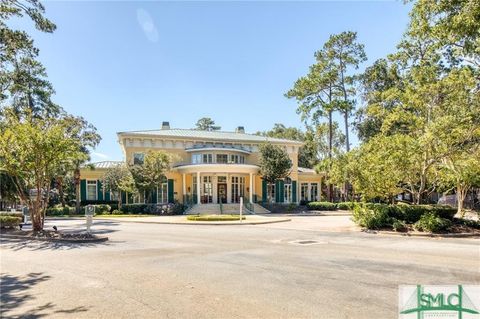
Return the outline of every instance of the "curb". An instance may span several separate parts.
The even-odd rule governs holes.
[[[438,238],[476,238],[474,237],[480,238],[480,233],[454,233],[440,234],[428,233],[424,234],[420,233],[406,233],[386,231],[369,231],[361,230],[360,232],[368,234],[377,235],[399,236],[402,237],[415,237]]]
[[[98,243],[108,241],[108,237],[101,237],[94,239],[89,239],[91,240],[86,239],[76,240],[63,239],[53,238],[37,238],[18,235],[16,235],[2,234],[1,236],[0,234],[0,239],[3,238],[15,239],[32,240],[42,241],[53,242],[74,243]]]
[[[217,226],[240,225],[250,225],[269,224],[273,223],[288,222],[292,220],[290,219],[271,220],[263,221],[239,222],[228,223],[222,222],[194,222],[196,221],[188,222],[170,222],[148,221],[130,221],[114,219],[103,218],[99,218],[96,220],[106,220],[119,222],[130,223],[156,224],[177,225],[196,225]]]

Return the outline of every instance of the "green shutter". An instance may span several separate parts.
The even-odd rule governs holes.
[[[81,201],[85,201],[86,199],[86,180],[82,179],[80,182],[80,199]]]
[[[104,200],[103,195],[103,191],[102,184],[100,180],[97,180],[97,200],[102,201]]]
[[[174,180],[172,179],[168,179],[167,190],[168,188],[168,202],[170,203],[174,203]]]
[[[133,202],[133,194],[129,193],[128,192],[127,197],[128,204],[132,204]]]
[[[278,182],[279,188],[278,187],[279,198],[279,202],[282,203],[284,202],[284,182],[285,181],[281,180]]]
[[[292,181],[292,201],[293,203],[297,203],[297,183],[296,181]]]
[[[110,193],[109,191],[105,190],[105,201],[110,201],[111,200]]]
[[[151,193],[151,203],[152,203],[156,204],[158,200],[157,197],[157,190],[156,188],[152,190]]]
[[[266,203],[267,201],[267,184],[266,180],[262,180],[262,202]]]
[[[127,197],[126,192],[122,191],[121,192],[121,198],[122,204],[126,204]]]

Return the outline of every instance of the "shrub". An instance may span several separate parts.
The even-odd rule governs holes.
[[[368,229],[377,229],[389,226],[391,226],[392,220],[389,216],[386,209],[371,209],[364,206],[355,206],[352,216],[353,221],[359,225]]]
[[[47,208],[46,212],[46,216],[55,216],[70,215],[75,213],[75,209],[74,207],[64,206],[66,207],[59,206],[55,206],[57,207],[53,207]]]
[[[436,232],[445,231],[449,229],[452,225],[452,222],[448,219],[437,216],[434,212],[429,212],[421,216],[421,219],[414,224],[415,229],[422,231],[427,231],[432,233]]]
[[[299,205],[301,206],[305,206],[310,202],[307,200],[300,200]]]
[[[121,211],[127,214],[149,214],[172,215],[181,215],[185,210],[186,206],[178,202],[174,203],[174,204],[170,203],[166,204],[128,204],[122,205]]]
[[[0,228],[15,228],[19,226],[22,221],[22,218],[15,216],[6,216],[2,214],[1,216],[0,214]]]
[[[335,205],[337,205],[337,209],[342,210],[353,210],[355,206],[358,203],[352,202],[340,202]]]
[[[404,221],[396,219],[393,219],[392,226],[393,230],[398,232],[400,231],[404,231],[408,230],[407,224]]]
[[[120,215],[125,214],[120,210],[114,210],[110,213],[113,215]]]
[[[95,214],[109,214],[111,210],[111,206],[107,204],[102,204],[98,205],[94,205],[95,209]]]
[[[295,203],[291,203],[287,205],[286,210],[289,212],[294,211],[296,209],[297,205]]]
[[[306,205],[308,210],[336,210],[337,206],[337,204],[328,202],[311,202]]]
[[[0,212],[0,216],[5,216],[18,217],[23,219],[23,213],[21,212]]]

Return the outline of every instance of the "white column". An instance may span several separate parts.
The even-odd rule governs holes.
[[[227,203],[231,203],[232,199],[231,198],[231,185],[230,174],[227,174]]]
[[[249,199],[250,203],[253,203],[253,173],[250,173],[249,176],[250,180],[249,185]]]
[[[183,201],[185,205],[186,195],[187,195],[186,192],[186,175],[184,174],[182,174],[182,185],[183,197]]]
[[[310,201],[312,201],[311,194],[311,183],[306,184],[308,185],[308,190],[307,199]]]
[[[218,178],[215,174],[215,176],[212,175],[212,188],[213,190],[212,203],[216,204],[218,201],[217,196],[218,192],[217,189],[217,184]]]
[[[201,204],[201,200],[200,200],[201,198],[200,193],[201,187],[200,172],[197,172],[197,204]]]

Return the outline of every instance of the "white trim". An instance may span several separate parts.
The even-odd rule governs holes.
[[[86,200],[88,201],[92,200],[94,201],[98,200],[98,180],[94,179],[86,179]],[[94,183],[90,184],[91,186],[95,185],[95,197],[94,199],[90,199],[88,196],[89,181],[92,181],[96,183],[92,184]]]
[[[251,154],[251,152],[246,150],[233,148],[227,147],[206,147],[204,148],[188,148],[184,150],[187,152],[195,152],[214,151],[229,151],[247,154]]]
[[[198,172],[207,173],[242,173],[246,174],[251,173],[257,174],[259,170],[259,166],[255,165],[247,164],[192,164],[190,165],[184,165],[175,167],[171,170],[177,171],[181,173],[194,173]]]

